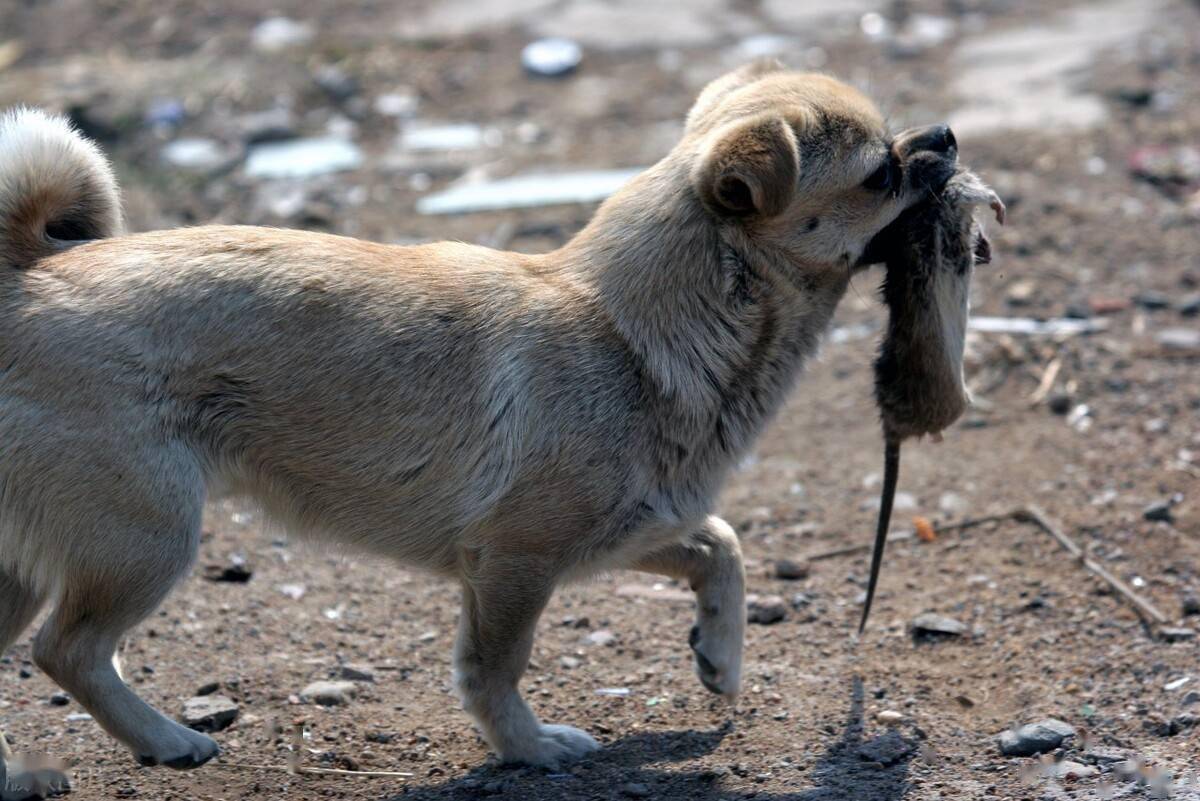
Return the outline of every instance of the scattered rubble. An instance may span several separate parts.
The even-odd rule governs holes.
[[[204,695],[188,699],[184,704],[181,720],[187,727],[203,732],[215,732],[224,730],[234,723],[239,714],[239,707],[232,699],[219,695]]]

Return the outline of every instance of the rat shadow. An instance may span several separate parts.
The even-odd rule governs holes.
[[[439,785],[414,786],[384,801],[474,801],[481,798],[529,801],[536,799],[591,799],[643,797],[664,801],[810,801],[901,801],[911,788],[908,776],[910,762],[917,752],[917,742],[893,730],[871,738],[864,738],[864,701],[862,680],[857,676],[852,681],[849,710],[839,738],[804,772],[786,763],[772,768],[772,781],[797,785],[795,793],[726,787],[730,783],[745,784],[748,773],[735,764],[732,771],[722,768],[670,771],[648,766],[684,762],[711,754],[735,728],[728,723],[712,731],[692,730],[636,734],[612,742],[572,773],[548,773],[531,769],[507,768],[491,764],[474,769],[467,775]],[[642,784],[648,795],[629,794],[621,788]],[[779,758],[788,756],[789,743],[779,743]]]

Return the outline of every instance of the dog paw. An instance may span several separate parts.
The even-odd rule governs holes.
[[[503,762],[510,763],[520,763],[552,770],[556,770],[599,749],[599,745],[593,737],[581,730],[567,725],[538,724],[538,733],[533,742],[523,743],[512,749],[508,749],[501,756]]]
[[[742,626],[721,626],[715,622],[703,620],[691,628],[688,641],[694,656],[696,673],[702,685],[711,692],[728,697],[735,697],[740,689],[742,650]]]
[[[175,724],[172,729],[165,732],[150,751],[136,754],[137,761],[144,766],[162,765],[177,770],[186,770],[201,766],[219,754],[219,748],[216,742],[207,736]]]

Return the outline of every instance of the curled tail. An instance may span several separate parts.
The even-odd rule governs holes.
[[[34,109],[18,108],[0,115],[0,268],[26,268],[42,258],[82,241],[109,237],[120,233],[122,225],[117,185],[107,161],[95,145],[81,136],[66,120]]]

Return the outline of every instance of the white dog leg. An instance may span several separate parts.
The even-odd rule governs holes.
[[[697,675],[704,686],[715,693],[735,698],[740,688],[743,642],[746,622],[744,570],[739,542],[732,528],[720,518],[709,515],[702,527],[680,544],[668,547],[641,558],[633,567],[639,570],[687,580],[697,597],[697,620],[690,633],[689,644],[694,652]]]
[[[0,570],[0,655],[4,652],[20,635],[33,620],[43,603],[42,596],[26,587],[4,570]],[[0,792],[3,788],[3,778],[6,772],[4,765],[12,759],[12,754],[1,730],[0,733]]]

